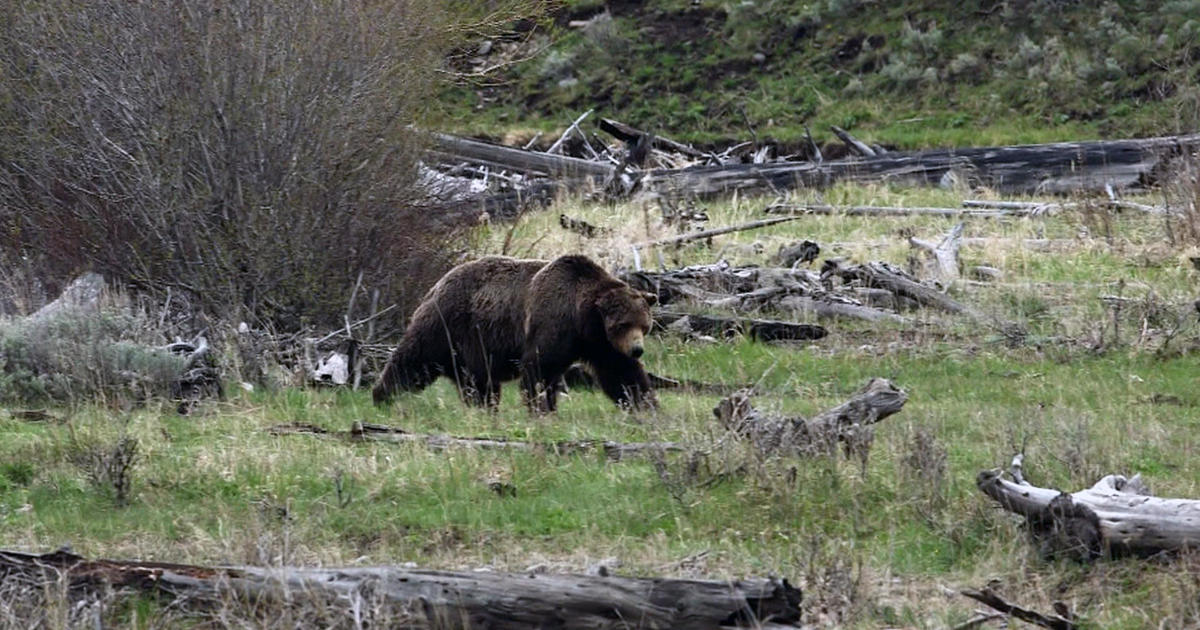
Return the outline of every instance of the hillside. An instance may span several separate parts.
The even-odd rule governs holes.
[[[850,0],[717,2],[713,0],[567,0],[547,21],[509,41],[483,45],[456,60],[465,70],[503,66],[486,84],[467,82],[446,92],[436,116],[443,128],[515,140],[531,138],[534,132],[561,129],[586,109],[686,141],[708,144],[751,139],[789,144],[802,137],[807,123],[821,141],[835,123],[870,141],[897,148],[1032,142],[1159,134],[1194,128],[1200,106],[1196,62],[1200,57],[1200,1],[1110,1],[1099,5],[1068,0],[968,0],[961,2]]]

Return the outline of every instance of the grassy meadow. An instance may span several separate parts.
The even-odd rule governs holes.
[[[872,376],[888,378],[911,395],[905,409],[879,424],[869,458],[761,459],[722,433],[711,413],[721,394],[662,391],[659,411],[635,415],[619,411],[598,392],[573,390],[561,402],[557,416],[530,417],[510,383],[498,413],[465,408],[446,380],[383,409],[372,406],[368,391],[293,389],[245,391],[232,382],[226,401],[204,403],[188,417],[158,402],[132,409],[105,402],[50,410],[51,420],[37,423],[0,413],[0,547],[47,551],[65,543],[84,556],[211,564],[377,565],[410,562],[430,568],[579,571],[602,561],[621,574],[706,577],[783,576],[804,588],[806,622],[827,628],[949,628],[970,618],[978,606],[956,592],[992,583],[1011,600],[1044,611],[1061,599],[1094,628],[1196,627],[1200,622],[1200,559],[1103,560],[1091,566],[1040,559],[1018,522],[975,489],[975,475],[1025,451],[1027,474],[1033,484],[1077,491],[1109,473],[1141,474],[1159,496],[1200,497],[1200,364],[1196,316],[1189,316],[1197,278],[1188,243],[1168,243],[1162,217],[1092,208],[1033,218],[967,219],[966,236],[993,239],[962,248],[964,266],[986,264],[1004,271],[995,283],[963,282],[951,289],[956,298],[986,313],[981,323],[932,312],[913,313],[912,325],[830,321],[828,338],[799,345],[771,345],[740,338],[713,344],[660,334],[650,338],[645,363],[657,374],[735,387],[755,384],[757,409],[804,416],[841,403]],[[811,238],[830,256],[904,264],[912,253],[905,236],[935,239],[954,223],[946,218],[811,217],[641,256],[646,268],[715,262],[762,264],[783,244]],[[566,199],[550,211],[531,214],[512,224],[485,225],[472,238],[475,253],[546,257],[569,252],[587,252],[612,270],[633,265],[630,244],[670,234],[650,200],[611,206]],[[351,442],[310,435],[273,435],[272,425],[303,422],[343,432],[355,421],[389,424],[414,432],[548,441],[587,438],[679,441],[706,454],[691,462],[680,454],[607,463],[602,455],[470,450],[431,451],[422,446]],[[837,204],[958,206],[962,192],[845,185],[825,192],[819,200]],[[124,497],[80,454],[108,447],[127,435],[138,442]],[[768,199],[734,199],[701,205],[716,226],[760,218]],[[558,228],[559,211],[612,230],[601,239],[586,239]],[[131,617],[152,628],[158,606],[151,601]],[[1022,241],[1056,238],[1052,251],[1031,251]],[[498,477],[516,492],[502,497],[487,486]],[[1100,296],[1128,297],[1118,312]],[[1025,331],[1017,340],[1001,332],[1008,323]]]

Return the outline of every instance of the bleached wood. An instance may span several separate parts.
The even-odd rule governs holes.
[[[1103,550],[1144,554],[1200,548],[1200,500],[1151,497],[1138,475],[1128,479],[1120,475],[1107,475],[1089,488],[1068,494],[1052,489],[1017,483],[1003,479],[998,471],[982,471],[977,478],[977,485],[981,491],[998,502],[1003,508],[1031,519],[1046,519],[1053,500],[1065,494],[1073,505],[1085,507],[1095,513]]]
[[[388,607],[407,629],[456,627],[522,630],[553,628],[568,630],[666,629],[701,630],[728,626],[757,627],[761,624],[794,624],[800,621],[801,592],[782,579],[712,580],[494,572],[457,572],[403,568],[394,566],[334,568],[224,566],[210,567],[155,562],[88,560],[65,550],[42,555],[0,550],[0,569],[6,578],[49,588],[65,578],[71,587],[106,583],[151,593],[166,593],[195,604],[227,604],[231,598],[246,598],[255,605],[320,603],[325,619],[368,605]]]

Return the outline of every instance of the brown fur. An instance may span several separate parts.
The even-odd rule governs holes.
[[[498,405],[501,383],[521,376],[527,403],[534,409],[553,411],[563,372],[578,359],[589,364],[606,394],[619,404],[637,406],[655,404],[649,380],[637,357],[642,353],[642,339],[650,327],[649,306],[654,296],[635,291],[583,256],[565,256],[552,262],[489,256],[454,268],[431,288],[413,314],[408,327],[373,390],[376,403],[388,402],[396,391],[420,391],[442,375],[454,379],[464,401],[478,405]]]

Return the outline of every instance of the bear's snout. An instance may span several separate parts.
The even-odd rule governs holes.
[[[636,345],[631,348],[630,355],[632,358],[637,359],[641,357],[644,353],[644,347],[641,345]]]

